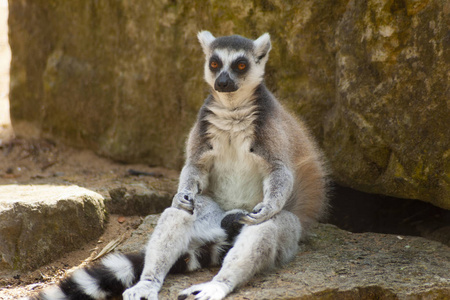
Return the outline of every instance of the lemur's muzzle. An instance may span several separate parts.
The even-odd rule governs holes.
[[[230,77],[228,72],[222,72],[216,80],[215,82],[214,89],[219,92],[235,92],[238,88],[234,81]]]

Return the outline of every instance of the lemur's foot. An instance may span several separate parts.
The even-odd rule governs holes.
[[[123,300],[139,300],[143,299],[154,300],[158,300],[158,289],[154,287],[150,281],[139,281],[136,285],[126,290],[125,291],[122,296],[123,296]]]
[[[195,300],[221,300],[225,298],[231,291],[229,287],[225,283],[211,281],[206,283],[195,285],[181,292],[178,297],[178,300],[182,300],[186,299],[190,294],[195,295]]]

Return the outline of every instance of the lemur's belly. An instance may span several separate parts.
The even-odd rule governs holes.
[[[251,212],[255,205],[263,200],[263,185],[264,175],[261,169],[261,163],[257,164],[255,157],[247,150],[248,153],[240,152],[232,147],[227,149],[223,149],[214,156],[212,167],[209,178],[209,186],[208,191],[212,197],[224,210],[239,209],[243,209]]]

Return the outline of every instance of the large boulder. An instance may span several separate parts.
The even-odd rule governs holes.
[[[348,186],[368,192],[386,194],[397,197],[421,199],[450,210],[450,70],[450,2],[438,1],[395,1],[391,2],[367,1],[351,1],[336,31],[336,95],[323,123],[323,144],[331,163],[336,180]]]
[[[2,185],[0,189],[0,274],[15,271],[21,271],[33,269],[43,265],[59,257],[63,254],[78,249],[83,244],[100,236],[103,231],[106,217],[102,196],[89,190],[76,186],[26,185]]]
[[[281,268],[256,277],[233,293],[228,299],[426,299],[447,299],[450,295],[450,248],[442,244],[417,237],[411,237],[370,233],[354,234],[341,230],[334,226],[321,224],[314,229],[314,233],[302,246],[294,261]],[[179,292],[192,285],[211,280],[218,271],[217,267],[180,275],[171,275],[167,278],[160,294],[161,299],[176,299]],[[143,249],[156,224],[158,216],[147,216],[143,223],[118,250],[122,252],[139,251]]]
[[[10,43],[12,48],[11,83],[11,117],[16,134],[23,136],[43,136],[61,140],[73,145],[92,148],[99,153],[124,161],[141,161],[171,167],[180,167],[183,161],[183,147],[186,135],[207,92],[203,79],[203,56],[195,35],[200,29],[210,29],[216,36],[236,33],[254,38],[266,31],[272,35],[273,47],[267,69],[267,84],[291,110],[305,119],[327,154],[335,181],[362,191],[424,200],[445,208],[450,208],[450,141],[448,126],[450,120],[449,87],[450,50],[449,37],[450,3],[440,0],[370,1],[321,1],[307,0],[294,5],[287,1],[208,1],[97,1],[91,0],[69,1],[22,0],[9,2]]]

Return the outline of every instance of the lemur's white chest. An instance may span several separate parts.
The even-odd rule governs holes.
[[[251,211],[257,203],[261,202],[263,198],[263,182],[265,175],[265,164],[261,162],[262,159],[250,151],[251,145],[254,139],[254,126],[253,122],[256,116],[253,114],[254,108],[251,107],[233,110],[213,108],[214,115],[211,115],[207,120],[212,124],[208,129],[208,131],[213,149],[211,152],[211,165],[208,191],[216,202],[225,210],[229,210],[238,208]]]

